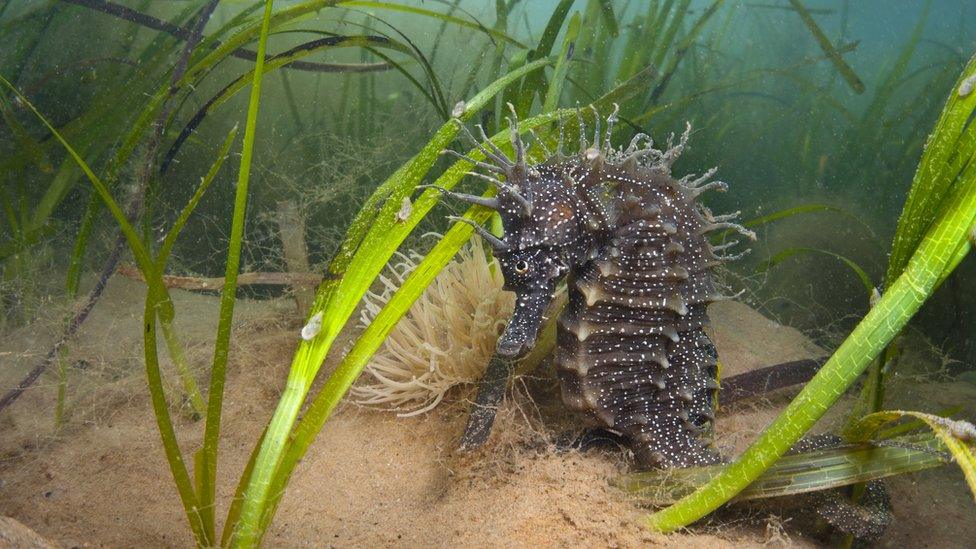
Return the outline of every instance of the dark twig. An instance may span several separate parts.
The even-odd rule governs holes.
[[[826,361],[826,357],[817,359],[806,359],[786,362],[736,375],[723,380],[719,392],[719,406],[727,406],[739,400],[763,395],[776,390],[808,382],[819,370]]]
[[[103,0],[62,0],[62,1],[84,7],[155,30],[164,32],[182,40],[189,40],[193,34],[193,30],[156,18],[133,9]],[[336,63],[323,63],[303,61],[297,61],[289,64],[286,68],[312,72],[371,72],[388,70],[392,67],[386,62],[356,64]],[[257,57],[256,52],[241,47],[231,52],[232,56],[249,61],[255,61]],[[220,45],[220,41],[214,41],[213,45],[214,49]]]

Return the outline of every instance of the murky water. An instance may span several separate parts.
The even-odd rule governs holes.
[[[976,3],[965,0],[838,0],[478,1],[275,2],[255,133],[239,271],[245,275],[238,293],[252,309],[272,312],[253,322],[300,327],[317,279],[336,257],[361,208],[377,212],[388,196],[370,197],[396,170],[420,152],[447,120],[499,77],[548,56],[552,62],[501,89],[472,119],[492,134],[505,130],[509,101],[523,120],[555,107],[584,106],[611,92],[622,110],[614,141],[624,143],[641,131],[660,143],[692,124],[690,147],[675,168],[684,175],[717,166],[730,191],[704,199],[716,212],[741,211],[743,221],[758,221],[752,252],[721,276],[743,302],[779,323],[795,327],[826,351],[835,348],[870,308],[871,288],[883,294],[891,244],[924,147],[949,97],[972,94],[972,81],[957,82],[976,50]],[[3,449],[11,464],[34,451],[20,444],[83,431],[80,425],[99,424],[144,395],[142,340],[134,337],[120,355],[104,314],[138,298],[136,239],[150,256],[173,245],[164,273],[181,278],[171,286],[210,299],[225,273],[263,1],[202,1],[8,0],[0,6],[0,111],[0,206],[0,342],[1,391],[27,388],[0,417],[17,435]],[[966,391],[976,378],[976,264],[967,257],[905,330],[906,359],[890,367],[900,384],[918,374]],[[446,215],[460,215],[458,204],[438,204],[416,227],[400,249],[427,251],[434,241],[422,234],[447,229]],[[211,351],[214,319],[185,325],[194,372],[204,391],[210,357],[194,355],[194,344]],[[226,161],[196,198],[228,134],[238,127]],[[110,206],[52,131],[39,114],[87,165],[111,201]],[[13,406],[44,418],[25,439],[23,417]],[[451,163],[439,158],[420,181],[431,184]],[[418,194],[398,205],[396,224],[409,220]],[[126,242],[111,209],[126,213],[133,223]],[[100,296],[99,279],[136,286]],[[458,188],[479,195],[484,181],[468,176]],[[95,327],[77,311],[91,294]],[[130,397],[98,401],[107,385]],[[172,369],[171,395],[187,387]],[[186,224],[170,243],[167,236],[177,219]],[[916,408],[935,413],[934,403],[919,402]],[[284,363],[272,385],[285,381]],[[460,150],[470,144],[459,140],[447,145]]]

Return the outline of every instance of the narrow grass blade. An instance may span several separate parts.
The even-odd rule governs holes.
[[[805,6],[798,0],[789,0],[793,8],[800,16],[804,24],[808,28],[822,50],[829,58],[839,73],[855,93],[861,94],[865,91],[865,87],[863,83],[854,71],[844,60],[834,47],[827,36],[821,29]]]
[[[567,27],[562,46],[558,56],[553,74],[543,102],[542,112],[551,112],[557,108],[574,47],[575,42],[579,33],[581,24],[581,19],[579,11],[572,16]]]
[[[613,3],[612,0],[599,0],[600,8],[604,23],[606,26],[611,37],[616,38],[619,34],[619,29],[614,11]]]
[[[949,462],[948,457],[940,451],[941,446],[936,438],[928,437],[905,437],[878,443],[867,442],[784,456],[735,497],[733,501],[739,501],[793,495],[836,488],[941,466]],[[616,486],[638,497],[642,504],[657,506],[667,505],[691,493],[721,471],[722,465],[637,473],[626,475],[614,481]]]
[[[922,422],[930,428],[949,451],[962,471],[975,501],[976,501],[976,427],[969,422],[951,419],[932,414],[912,411],[883,411],[871,414],[861,419],[851,432],[850,437],[854,440],[864,440],[870,437],[884,425],[905,417],[911,417]]]
[[[25,97],[8,81],[0,75],[0,83],[6,87],[20,98],[21,102],[40,120],[63,146],[85,174],[118,223],[129,244],[140,267],[148,272],[152,272],[153,266],[149,254],[137,233],[118,204],[112,196],[107,187],[62,135],[34,106],[29,100]]]
[[[268,37],[274,0],[267,0],[258,45],[258,53],[254,71],[244,132],[242,149],[235,194],[234,206],[227,257],[225,267],[225,282],[221,292],[219,318],[215,341],[203,445],[200,461],[204,467],[199,497],[209,533],[214,532],[214,513],[219,437],[221,424],[223,397],[230,343],[230,338],[234,311],[248,197],[248,192],[261,93],[261,88]]]
[[[976,56],[973,56],[953,86],[947,103],[927,142],[899,221],[892,246],[886,278],[889,284],[901,273],[935,216],[958,183],[959,176],[966,167],[976,147],[976,129],[971,124],[971,118],[976,109],[976,93],[961,95],[957,92],[965,80],[976,75]]]

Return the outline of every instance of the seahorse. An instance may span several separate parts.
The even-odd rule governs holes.
[[[498,188],[493,198],[442,190],[448,197],[497,210],[504,233],[500,238],[465,218],[451,218],[469,223],[492,248],[505,278],[504,288],[517,294],[513,314],[497,345],[496,354],[514,359],[528,352],[536,342],[538,330],[559,283],[566,278],[568,302],[558,319],[555,364],[565,405],[588,416],[596,425],[619,435],[629,444],[640,468],[658,468],[713,464],[720,460],[709,441],[715,410],[718,385],[716,352],[704,330],[707,304],[723,298],[712,279],[712,270],[722,262],[740,256],[723,253],[739,240],[713,246],[708,237],[714,231],[731,231],[755,240],[755,235],[734,220],[738,214],[714,215],[697,198],[708,190],[727,190],[727,184],[712,179],[716,169],[675,179],[670,168],[688,144],[690,124],[675,144],[672,136],[664,150],[655,149],[649,136],[637,134],[626,148],[614,148],[610,140],[619,109],[615,104],[603,135],[597,115],[591,143],[584,136],[584,124],[580,116],[580,150],[574,154],[565,155],[563,126],[555,152],[545,149],[546,160],[531,164],[514,109],[509,120],[513,159],[492,143],[480,125],[481,141],[460,125],[486,158],[483,162],[453,151],[445,151],[470,161],[482,171],[471,173]]]

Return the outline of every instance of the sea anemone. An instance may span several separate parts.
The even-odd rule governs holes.
[[[397,411],[399,416],[411,416],[429,411],[441,402],[448,390],[457,385],[476,383],[482,376],[513,307],[514,295],[502,290],[503,277],[495,261],[488,258],[480,238],[475,237],[441,272],[390,333],[382,347],[367,366],[363,381],[351,389],[353,401],[361,405]],[[368,326],[422,257],[414,251],[407,255],[398,254],[399,262],[392,264],[386,276],[381,276],[383,291],[366,293],[361,323]]]

